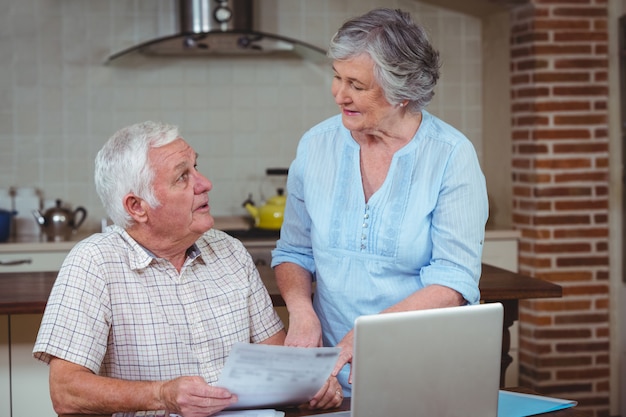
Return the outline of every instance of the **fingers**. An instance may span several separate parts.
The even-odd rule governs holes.
[[[347,364],[352,363],[353,355],[353,337],[354,333],[351,329],[344,337],[344,338],[335,346],[341,348],[340,354],[333,370],[331,374],[333,376],[337,376],[343,367]]]
[[[187,416],[204,416],[213,414],[237,402],[237,397],[224,388],[215,387],[208,384],[201,377],[180,377],[164,384],[161,394],[168,400],[170,410],[175,410],[180,414]]]
[[[330,377],[323,386],[308,404],[310,409],[326,409],[339,407],[343,401],[343,391],[336,377]]]
[[[351,364],[352,362],[352,352],[350,351],[342,350],[338,357],[337,361],[333,370],[331,373],[332,376],[336,377],[345,365],[349,363]]]

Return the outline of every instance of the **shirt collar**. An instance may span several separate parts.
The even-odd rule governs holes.
[[[113,231],[120,234],[125,241],[127,242],[131,249],[129,256],[129,260],[130,266],[134,269],[139,269],[144,268],[153,260],[158,258],[154,253],[140,244],[124,229],[116,225],[108,226]],[[188,260],[194,260],[201,255],[201,251],[195,242],[186,250],[186,256]]]

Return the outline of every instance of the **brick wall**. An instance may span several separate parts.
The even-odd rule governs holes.
[[[514,8],[511,13],[511,39],[513,224],[521,233],[519,257],[520,272],[557,283],[563,287],[563,298],[526,301],[520,306],[520,384],[545,394],[578,400],[580,408],[591,410],[595,416],[609,416],[609,310],[608,193],[609,189],[608,146],[608,59],[607,0],[529,0],[527,4]]]

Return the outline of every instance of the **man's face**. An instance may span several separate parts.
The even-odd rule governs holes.
[[[197,154],[183,139],[179,138],[169,144],[149,151],[149,159],[155,173],[153,184],[156,197],[160,203],[159,207],[149,209],[148,219],[151,230],[157,237],[161,236],[165,239],[175,242],[191,239],[192,242],[213,226],[214,220],[210,213],[210,207],[208,203],[208,193],[212,188],[212,183],[196,169]]]

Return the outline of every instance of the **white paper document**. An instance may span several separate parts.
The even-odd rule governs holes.
[[[223,411],[218,413],[213,416],[215,417],[284,417],[285,413],[284,412],[270,409],[260,409],[258,410],[250,410],[228,411]]]
[[[285,413],[281,411],[270,409],[260,409],[256,410],[223,411],[213,415],[215,417],[284,417]],[[155,411],[120,412],[112,414],[112,417],[183,417],[178,414],[174,414],[170,413],[165,410],[157,410]]]
[[[218,381],[215,385],[226,388],[238,396],[238,402],[231,409],[272,407],[278,405],[298,405],[309,401],[319,390],[329,377],[341,350],[333,347],[306,348],[240,343],[236,343],[231,351]]]

